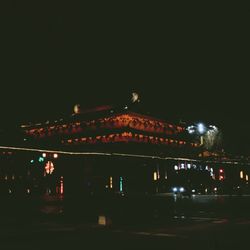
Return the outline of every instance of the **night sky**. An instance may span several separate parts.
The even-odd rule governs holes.
[[[214,124],[223,130],[225,148],[230,152],[250,154],[250,139],[249,92],[247,88],[249,84],[249,20],[250,10],[245,6],[194,6],[181,4],[174,6],[147,5],[123,4],[114,6],[106,4],[82,5],[71,2],[65,3],[61,1],[52,4],[15,1],[7,1],[6,5],[0,8],[1,48],[1,72],[0,76],[1,88],[0,108],[1,114],[1,127],[4,128],[28,121],[42,121],[70,114],[75,103],[80,103],[83,108],[104,104],[125,104],[130,98],[131,91],[139,92],[142,106],[151,113],[168,120],[204,121],[209,124]]]

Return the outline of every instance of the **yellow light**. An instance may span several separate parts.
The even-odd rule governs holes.
[[[242,180],[244,176],[243,171],[240,171],[240,177]]]
[[[79,114],[80,112],[80,106],[81,105],[77,104],[73,107],[75,108],[73,109],[75,114]]]
[[[249,177],[248,179],[248,175],[246,175],[245,179],[246,177],[246,181],[248,181]]]
[[[156,181],[157,179],[157,172],[154,172],[153,175],[153,180]]]
[[[109,185],[112,190],[113,187],[112,176],[111,178],[110,176],[109,183],[111,185]]]

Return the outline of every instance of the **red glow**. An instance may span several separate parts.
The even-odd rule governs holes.
[[[220,169],[219,172],[222,173],[225,171],[222,169]]]
[[[60,183],[60,194],[63,194],[64,192],[63,178],[63,176],[61,176]]]
[[[224,180],[224,176],[219,176],[219,180]]]

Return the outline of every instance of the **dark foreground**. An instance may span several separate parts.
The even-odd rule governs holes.
[[[250,196],[215,196],[175,197],[168,195],[151,197],[113,198],[86,198],[83,202],[71,201],[63,202],[52,197],[46,197],[42,199],[30,199],[22,200],[11,199],[3,200],[1,204],[0,243],[0,249],[128,249],[235,249],[249,249],[250,223]],[[111,222],[109,226],[98,226],[98,214],[104,214]]]

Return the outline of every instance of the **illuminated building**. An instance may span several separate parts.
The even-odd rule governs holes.
[[[235,163],[224,157],[219,160],[220,155],[214,153],[204,152],[199,138],[195,138],[183,125],[177,125],[154,117],[133,112],[127,106],[119,109],[109,106],[105,106],[81,112],[79,108],[72,116],[54,121],[48,121],[44,123],[22,125],[21,129],[25,139],[19,148],[30,148],[30,151],[14,149],[4,156],[14,159],[6,164],[10,167],[1,169],[1,182],[6,190],[10,189],[12,194],[17,190],[29,190],[29,194],[46,191],[47,193],[68,194],[83,192],[89,193],[112,192],[128,193],[137,192],[147,193],[166,192],[179,185],[181,191],[184,185],[185,190],[194,190],[201,193],[213,192],[216,185],[216,192],[224,192],[229,182],[238,183],[241,178],[238,169],[230,167]],[[218,173],[219,169],[223,169],[223,173]],[[17,176],[12,180],[13,175]],[[235,175],[238,179],[234,180]]]

